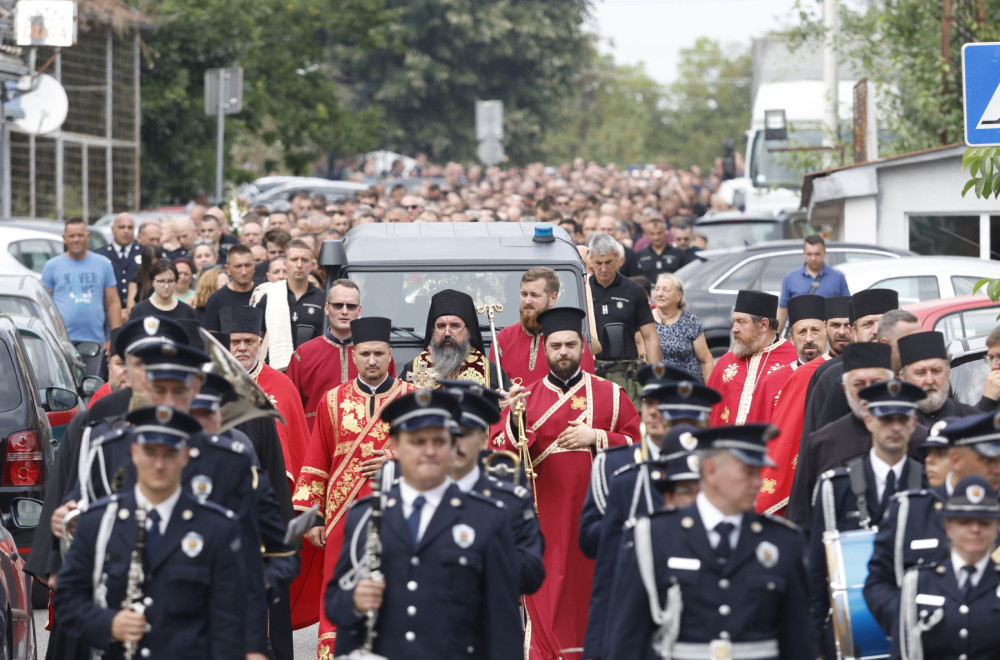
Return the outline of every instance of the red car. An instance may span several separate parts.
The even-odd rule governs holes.
[[[924,331],[940,330],[944,335],[946,346],[953,340],[988,333],[998,325],[997,317],[1000,313],[1000,303],[994,302],[984,294],[978,294],[933,300],[909,304],[901,307],[917,316]]]

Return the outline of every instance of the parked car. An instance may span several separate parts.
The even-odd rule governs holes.
[[[0,273],[26,275],[40,279],[46,262],[64,252],[64,245],[62,239],[47,232],[4,224],[0,224]]]
[[[726,248],[757,245],[764,242],[785,239],[803,239],[807,236],[818,233],[808,222],[806,214],[802,211],[772,215],[766,214],[748,215],[738,211],[725,211],[721,212],[711,212],[697,219],[694,226],[694,232],[707,236],[707,245],[709,249]]]
[[[82,342],[76,345],[70,340],[67,329],[51,296],[38,279],[28,276],[0,275],[0,313],[5,313],[32,316],[43,320],[45,325],[53,332],[64,355],[73,369],[74,379],[78,388],[82,386],[87,374],[83,357],[93,357],[103,348],[94,342]]]
[[[983,278],[1000,278],[1000,262],[970,257],[940,256],[915,256],[888,264],[866,263],[850,263],[836,266],[844,273],[851,291],[855,292],[870,288],[888,288],[898,292],[900,305],[957,296],[971,295],[976,282]]]
[[[45,486],[54,457],[51,427],[45,414],[50,411],[67,411],[77,405],[77,393],[57,386],[39,390],[30,361],[30,355],[13,320],[8,316],[0,315],[0,374],[4,375],[5,387],[0,388],[0,480],[0,512],[8,516],[15,498],[23,497],[44,500]],[[11,530],[18,547],[25,553],[31,546],[32,535],[29,530]]]
[[[780,294],[782,279],[790,271],[804,263],[802,240],[786,240],[763,243],[754,246],[697,252],[697,259],[681,268],[675,273],[684,283],[687,310],[699,318],[703,326],[709,348],[716,357],[729,350],[731,322],[730,318],[737,292],[741,289],[755,289]],[[867,244],[830,242],[826,246],[827,250],[826,263],[831,266],[858,262],[884,263],[887,259],[897,260],[912,253]]]
[[[273,210],[280,205],[289,205],[289,196],[303,189],[313,194],[322,194],[326,196],[328,201],[333,202],[367,189],[367,185],[359,183],[312,178],[301,178],[278,185],[248,199],[248,204],[251,208],[257,206],[265,206]]]
[[[976,405],[982,396],[985,379],[991,368],[986,361],[987,351],[986,342],[987,334],[970,337],[963,337],[952,340],[948,346],[948,351],[951,367],[950,382],[953,396],[958,400],[969,405]]]
[[[44,398],[44,392],[52,386],[77,393],[76,405],[68,410],[47,410],[47,417],[52,430],[53,440],[57,445],[61,442],[66,427],[76,414],[87,407],[86,402],[105,381],[95,376],[86,376],[79,384],[76,380],[73,370],[66,357],[61,351],[56,338],[40,319],[19,315],[10,315],[18,329],[28,355],[40,396]]]
[[[18,660],[37,660],[36,639],[33,615],[32,577],[24,572],[24,561],[21,555],[22,550],[16,542],[10,530],[18,530],[32,533],[39,521],[42,505],[41,501],[28,498],[15,498],[9,514],[3,516],[3,522],[0,526],[0,582],[6,599],[0,603],[0,622],[3,644],[0,657]],[[47,588],[39,591],[47,597]]]
[[[9,218],[0,219],[0,228],[11,227],[41,231],[58,237],[60,245],[62,245],[61,237],[64,232],[65,226],[64,221],[17,216]],[[89,230],[88,249],[95,251],[104,246],[111,240],[110,235],[106,236],[101,232],[92,227]],[[61,247],[57,254],[63,252]]]
[[[975,294],[909,304],[902,307],[917,316],[924,331],[939,331],[943,333],[946,343],[955,339],[983,334],[987,334],[998,325],[997,317],[1000,313],[1000,303],[994,302],[985,294]]]

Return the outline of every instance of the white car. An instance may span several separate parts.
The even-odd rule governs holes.
[[[40,279],[45,263],[50,259],[64,252],[64,244],[60,236],[49,232],[15,227],[0,223],[0,275],[31,275]]]
[[[835,267],[844,273],[849,289],[852,293],[871,288],[887,288],[898,292],[900,305],[956,296],[972,294],[975,285],[981,278],[1000,278],[1000,262],[970,257],[942,256],[915,256],[898,259],[839,264]]]

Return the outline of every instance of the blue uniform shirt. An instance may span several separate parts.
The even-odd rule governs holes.
[[[789,272],[783,279],[779,302],[779,307],[786,307],[790,299],[797,296],[809,294],[815,280],[808,272],[804,265]],[[851,296],[844,273],[825,264],[821,272],[822,279],[813,294],[825,297],[842,296]]]

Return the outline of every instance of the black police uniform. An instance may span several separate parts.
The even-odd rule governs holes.
[[[666,605],[668,623],[678,615],[671,607],[673,588],[680,599],[681,610],[677,640],[672,645],[674,659],[709,657],[731,644],[735,656],[750,654],[762,660],[799,660],[816,657],[815,642],[809,627],[802,533],[784,520],[748,512],[743,515],[739,540],[727,562],[720,564],[715,550],[711,546],[695,503],[683,509],[659,512],[637,521],[633,542],[625,543],[612,596],[606,658],[626,660],[657,657],[651,643],[658,628],[650,612],[650,597],[640,572],[638,556],[647,551],[652,558],[653,587],[662,608]],[[643,550],[644,525],[649,549]]]
[[[116,287],[123,310],[126,304],[128,285],[138,273],[141,265],[141,258],[142,246],[134,241],[125,249],[124,256],[119,256],[117,243],[112,242],[100,248],[96,252],[110,260],[114,270],[116,281]]]
[[[623,359],[635,360],[639,357],[634,338],[635,333],[643,326],[655,323],[645,292],[640,285],[617,273],[612,281],[606,288],[599,284],[594,276],[590,276],[590,280],[597,330],[603,345],[607,346],[607,338],[603,328],[610,323],[621,322],[625,325],[624,340],[625,345]]]
[[[912,606],[923,620],[935,622],[928,629],[920,631],[920,643],[924,658],[954,658],[958,660],[994,660],[1000,648],[1000,628],[997,624],[1000,605],[1000,565],[990,559],[978,583],[972,587],[969,597],[964,597],[958,585],[957,578],[950,561],[910,568],[918,575],[914,600],[902,607]],[[893,634],[892,660],[902,660],[900,632],[897,627]]]
[[[654,285],[658,276],[663,273],[672,273],[691,261],[693,257],[691,253],[673,246],[667,245],[661,253],[657,253],[651,245],[636,253],[637,265],[634,275],[641,275],[647,277]]]
[[[525,487],[507,482],[488,475],[480,469],[480,477],[473,486],[473,490],[487,497],[502,502],[510,520],[515,549],[519,562],[519,590],[521,594],[534,594],[541,586],[545,577],[545,569],[543,561],[544,547],[544,540],[535,510],[531,491]]]
[[[374,652],[389,658],[407,658],[414,660],[465,657],[495,660],[507,660],[523,656],[520,616],[518,610],[518,583],[513,540],[503,503],[474,492],[464,493],[453,483],[447,490],[416,547],[403,514],[399,485],[389,491],[381,525],[381,569],[386,583],[382,606],[378,613]],[[360,647],[365,636],[364,616],[355,610],[353,601],[354,585],[340,582],[354,567],[354,559],[363,557],[366,532],[356,533],[358,526],[368,524],[371,497],[356,501],[347,515],[345,541],[325,603],[327,617],[337,625],[336,655],[340,656]]]
[[[879,525],[887,507],[883,507],[883,502],[889,503],[895,493],[883,493],[883,498],[879,498],[870,456],[852,459],[847,465],[828,471],[821,475],[816,491],[813,509],[812,533],[809,540],[809,556],[808,567],[809,593],[814,631],[818,639],[822,639],[825,627],[829,624],[828,615],[830,601],[827,580],[828,575],[825,548],[822,537],[824,530],[845,532],[864,528],[873,529]],[[919,489],[925,483],[923,466],[912,459],[906,458],[898,482],[901,490]],[[859,471],[862,475],[856,486],[852,481],[852,475]],[[859,489],[864,495],[864,504],[859,503],[855,488]],[[826,510],[833,512],[832,520],[826,520]]]
[[[139,657],[174,659],[188,658],[239,659],[245,658],[246,588],[240,548],[240,531],[234,514],[211,503],[202,503],[182,490],[155,554],[146,561],[143,591],[149,628],[139,645]],[[137,507],[135,493],[127,492],[93,502],[77,521],[77,532],[60,573],[54,601],[56,615],[68,632],[105,653],[104,658],[122,658],[123,646],[110,638],[111,622],[125,598],[132,550],[135,546],[137,529],[134,513]],[[112,525],[103,553],[99,529],[105,521]],[[100,584],[93,584],[93,570],[97,561],[103,561]],[[95,593],[105,604],[95,603]]]
[[[610,486],[616,472],[624,467],[639,462],[637,454],[640,450],[637,446],[624,445],[611,447],[604,451],[598,453],[594,459],[591,472],[591,480],[581,514],[578,536],[578,542],[582,552],[586,557],[593,559],[597,557]]]

